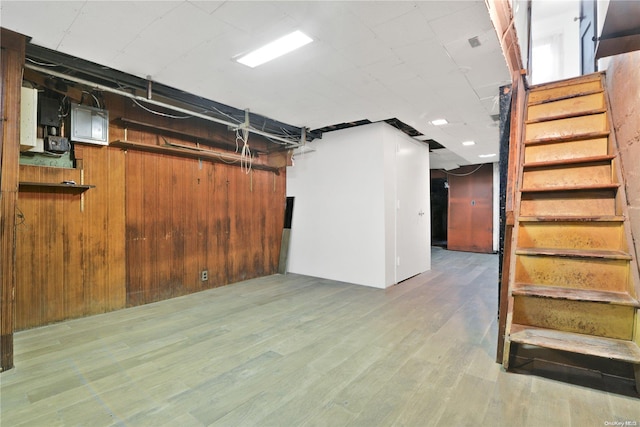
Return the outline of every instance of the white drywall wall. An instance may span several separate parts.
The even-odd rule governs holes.
[[[312,141],[307,148],[315,151],[295,157],[295,166],[287,168],[287,195],[295,197],[289,253],[288,272],[297,273],[381,288],[385,288],[385,250],[383,138],[378,126],[362,126],[323,134],[323,139]]]
[[[421,150],[426,158],[425,187],[429,189],[428,174],[428,147],[415,141],[400,131],[384,123],[375,123],[368,125],[324,133],[322,140],[315,140],[308,144],[304,154],[295,155],[295,166],[287,168],[287,195],[295,197],[294,204],[288,267],[289,272],[325,278],[381,288],[394,284],[396,280],[396,238],[397,146],[408,144]],[[430,268],[430,246],[427,242],[427,260],[416,274]],[[425,218],[430,219],[427,189]],[[425,236],[416,236],[430,242],[430,227]]]

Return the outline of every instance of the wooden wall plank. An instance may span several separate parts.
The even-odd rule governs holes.
[[[2,120],[0,120],[0,370],[4,371],[13,367],[13,334],[14,330],[16,273],[15,265],[16,255],[16,202],[18,197],[19,125],[21,86],[26,38],[22,35],[6,30],[2,27],[0,37],[1,48],[0,67],[0,113]]]
[[[145,237],[143,225],[139,219],[144,217],[143,202],[141,195],[144,191],[144,185],[142,163],[145,154],[137,151],[126,152],[126,177],[125,194],[126,218],[135,218],[135,221],[126,221],[126,254],[127,252],[126,284],[127,306],[132,306],[141,304],[144,300],[143,295],[143,282],[139,267],[144,265],[144,243]]]
[[[18,293],[19,307],[17,319],[20,329],[62,320],[161,300],[276,272],[285,195],[285,175],[259,169],[247,175],[236,165],[158,153],[86,144],[76,146],[77,167],[70,169],[23,166],[25,179],[38,182],[83,181],[96,186],[84,193],[54,192],[26,193],[21,205],[28,222],[23,227],[17,267],[22,273]],[[176,125],[182,131],[211,138],[220,137],[221,145],[228,144],[228,130],[218,128],[213,132],[209,123],[190,120],[190,125],[151,115],[131,106],[129,102],[111,94],[105,94],[105,103],[111,117],[134,118],[166,128]],[[195,147],[193,138],[180,139],[180,134],[168,136],[150,127],[127,130],[127,137],[141,144],[156,146],[168,142]],[[122,121],[115,120],[110,125],[110,137],[124,139]],[[202,269],[209,270],[209,280],[202,282],[199,275]]]
[[[18,253],[16,268],[19,273],[16,306],[16,329],[22,329],[71,318],[100,313],[125,307],[124,155],[119,149],[90,145],[76,145],[77,168],[54,168],[24,165],[20,167],[21,179],[26,181],[59,183],[65,179],[96,186],[83,194],[40,189],[38,193],[21,192],[19,202],[25,217],[25,223],[17,229],[22,238],[18,241]]]
[[[129,151],[127,155],[126,197],[128,305],[137,305],[227,284],[276,272],[285,196],[285,175],[257,169],[246,175],[236,164],[214,163],[205,159],[194,159],[150,153],[136,153]],[[147,130],[134,134],[139,142],[152,145],[165,143],[162,138]],[[172,136],[171,143],[187,145],[192,142]],[[200,272],[205,269],[210,273],[208,281],[201,281]],[[155,120],[146,116],[146,122]]]

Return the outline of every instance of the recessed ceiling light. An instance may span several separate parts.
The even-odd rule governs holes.
[[[466,141],[462,142],[462,145],[465,146],[471,146],[475,145],[475,142],[473,141]]]
[[[481,158],[488,158],[493,157],[497,154],[493,153],[491,154],[482,154],[478,156]]]
[[[314,40],[300,31],[295,31],[245,55],[238,58],[236,61],[252,68],[265,63],[301,47],[313,41]]]
[[[429,122],[433,125],[438,126],[448,124],[448,121],[445,119],[436,119]]]

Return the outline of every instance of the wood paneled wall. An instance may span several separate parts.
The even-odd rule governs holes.
[[[96,186],[81,194],[67,190],[40,188],[20,191],[18,202],[21,217],[18,222],[16,312],[16,329],[23,329],[61,320],[114,310],[125,306],[125,298],[124,155],[119,149],[97,146],[79,146],[75,149],[79,168],[72,169],[21,165],[20,170],[20,181],[58,183],[71,180]]]
[[[0,35],[1,49],[0,68],[1,72],[0,77],[0,370],[4,371],[13,367],[14,296],[16,281],[15,261],[16,257],[16,235],[15,231],[16,209],[16,202],[18,195],[19,126],[21,84],[26,38],[22,35],[6,30],[2,27]]]
[[[18,229],[16,316],[16,330],[53,322],[161,300],[276,272],[283,224],[286,181],[284,171],[254,170],[247,175],[237,164],[224,164],[172,155],[112,147],[76,144],[74,149],[77,165],[75,169],[52,168],[24,165],[20,167],[20,181],[55,182],[70,180],[96,186],[80,194],[64,190],[40,190],[20,191],[18,205],[24,218]],[[219,142],[216,147],[235,145],[235,136],[225,128],[200,120],[179,120],[162,117],[145,112],[127,99],[107,94],[104,99],[111,118],[110,140],[124,140],[125,133],[122,118],[140,121],[166,129],[174,129]],[[127,129],[127,141],[155,146],[171,143],[195,146],[198,141],[145,126]],[[201,282],[200,272],[208,269],[209,279]],[[264,149],[264,139],[248,142]],[[266,154],[259,161],[266,164]]]
[[[268,171],[254,171],[247,175],[238,167],[199,161],[194,159],[178,159],[163,155],[128,151],[126,157],[126,221],[128,305],[136,305],[151,302],[276,272],[284,213],[284,178]],[[208,270],[209,278],[203,282],[200,276],[201,270]]]

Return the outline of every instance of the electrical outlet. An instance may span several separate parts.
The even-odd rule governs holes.
[[[200,276],[202,282],[203,280],[203,282],[208,280],[208,270],[202,270]]]

